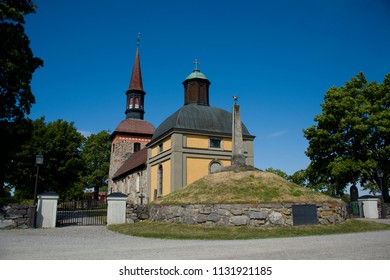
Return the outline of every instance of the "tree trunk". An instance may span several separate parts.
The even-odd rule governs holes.
[[[99,199],[99,189],[101,188],[97,187],[94,187],[94,200],[98,201]]]
[[[388,187],[387,188],[386,184],[382,183],[382,196],[384,200],[384,203],[390,203],[390,199]]]

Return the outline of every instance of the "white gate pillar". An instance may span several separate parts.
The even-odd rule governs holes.
[[[127,195],[117,192],[111,194],[107,196],[107,201],[108,205],[107,212],[107,225],[114,224],[125,224],[126,222],[126,207]]]
[[[56,227],[57,205],[59,197],[60,196],[56,193],[51,191],[40,194],[38,197],[38,200],[36,218],[36,227],[39,228],[52,228]]]

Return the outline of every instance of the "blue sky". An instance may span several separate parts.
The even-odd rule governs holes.
[[[246,0],[236,1],[227,0],[221,1],[200,0],[196,1],[118,0],[34,0],[38,7],[36,14],[27,16],[25,26],[34,54],[44,60],[44,67],[35,72],[32,87],[36,100],[29,118],[35,119],[44,115],[47,121],[61,119],[74,123],[78,130],[87,133],[96,133],[106,129],[112,132],[125,116],[125,93],[128,87],[135,54],[137,33],[141,33],[140,54],[144,88],[146,92],[145,119],[156,127],[166,118],[183,105],[184,99],[183,81],[194,68],[193,61],[197,58],[200,62],[199,69],[211,80],[210,93],[210,105],[230,110],[233,103],[232,95],[238,95],[242,119],[250,131],[255,137],[255,166],[262,169],[270,167],[280,169],[290,174],[307,167],[309,160],[304,153],[308,145],[302,130],[314,124],[314,117],[320,113],[324,94],[332,86],[342,86],[360,71],[364,72],[368,80],[382,83],[385,75],[390,72],[390,0],[264,1]]]

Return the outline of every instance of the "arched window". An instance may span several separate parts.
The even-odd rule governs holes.
[[[129,106],[129,109],[131,109],[133,108],[133,97],[130,97],[129,104],[128,108]]]
[[[222,166],[221,162],[215,160],[211,162],[209,166],[209,174],[210,174],[221,171],[222,167]]]
[[[156,195],[161,196],[162,196],[163,192],[163,169],[162,165],[159,165],[158,169],[157,178],[158,190],[158,194]]]

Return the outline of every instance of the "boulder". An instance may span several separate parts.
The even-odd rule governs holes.
[[[247,225],[249,221],[249,217],[247,216],[234,216],[230,218],[230,223],[236,226]]]
[[[215,213],[210,213],[212,214],[208,215],[207,219],[208,221],[217,222],[220,218],[220,216],[219,215]]]
[[[255,220],[265,220],[268,216],[268,211],[252,211],[250,212],[249,213],[249,218]]]
[[[0,220],[0,229],[13,228],[15,227],[15,225],[13,221],[14,220]]]
[[[273,224],[281,225],[285,223],[284,222],[283,215],[281,213],[273,211],[273,212],[270,213],[269,217],[269,221]]]

